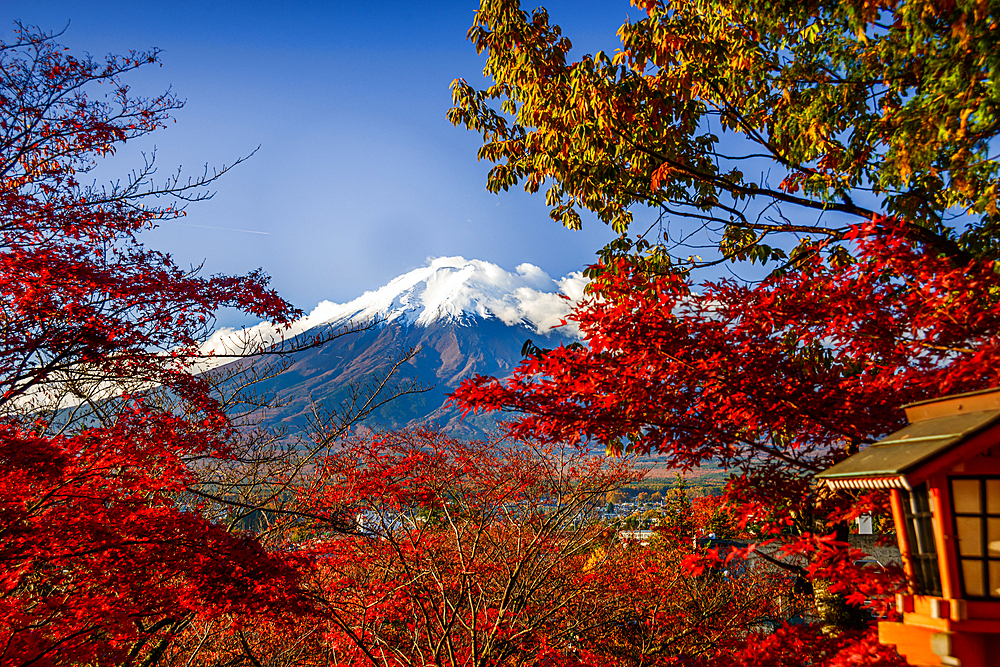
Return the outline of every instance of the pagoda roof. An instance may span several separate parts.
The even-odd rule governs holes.
[[[994,389],[915,403],[905,406],[910,424],[817,475],[817,478],[834,488],[909,488],[925,479],[934,463],[946,459],[950,462],[959,448],[1000,423],[1000,390]],[[996,443],[995,439],[981,441],[976,449],[985,449]],[[961,452],[967,458],[980,452]]]

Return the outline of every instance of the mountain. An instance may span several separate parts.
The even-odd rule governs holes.
[[[256,389],[273,392],[284,406],[268,412],[267,419],[295,429],[306,426],[316,404],[332,410],[350,396],[352,385],[364,384],[388,370],[408,349],[419,349],[413,358],[401,365],[393,381],[411,381],[431,388],[426,392],[399,397],[379,409],[365,424],[393,428],[410,425],[434,426],[456,436],[475,437],[495,424],[495,416],[470,417],[463,421],[457,409],[446,404],[448,395],[464,379],[478,374],[505,377],[520,362],[522,345],[529,338],[542,347],[551,347],[576,339],[576,329],[558,326],[582,294],[586,281],[579,273],[555,281],[539,268],[525,263],[510,272],[488,262],[448,257],[433,259],[426,266],[400,276],[384,286],[343,305],[325,301],[281,334],[282,339],[311,336],[375,321],[374,327],[338,338],[314,349],[293,354],[288,370],[260,384]],[[239,341],[251,339],[273,342],[279,341],[271,324],[264,323],[249,329],[219,331],[203,348],[221,353],[240,347]]]

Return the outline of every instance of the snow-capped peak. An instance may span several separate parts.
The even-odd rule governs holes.
[[[574,302],[581,299],[587,280],[578,272],[557,280],[553,279],[540,268],[526,263],[509,272],[490,262],[454,257],[430,258],[428,265],[399,276],[380,289],[368,292],[344,305],[324,300],[309,314],[282,332],[281,337],[287,339],[319,326],[329,325],[337,327],[374,319],[423,326],[442,321],[465,323],[477,318],[498,320],[510,326],[526,326],[539,333],[547,333],[565,318]],[[224,329],[216,332],[202,348],[206,352],[212,350],[219,353],[232,348],[234,339],[271,339],[275,332],[272,324],[262,323],[253,328],[239,331]],[[572,335],[575,331],[565,330]]]
[[[556,325],[569,313],[569,304],[558,295],[564,293],[577,300],[582,294],[585,279],[577,273],[558,281],[554,280],[538,267],[521,263],[513,274],[492,263],[455,257],[431,259],[428,265],[400,276],[378,290],[370,292],[344,305],[323,301],[307,318],[316,325],[377,317],[423,326],[439,321],[463,321],[473,317],[500,320],[509,325],[525,325],[544,333]]]

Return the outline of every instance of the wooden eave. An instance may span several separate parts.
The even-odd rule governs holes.
[[[907,489],[922,482],[935,472],[971,458],[995,445],[1000,437],[1000,409],[953,412],[939,417],[940,409],[928,409],[935,404],[929,402],[912,423],[816,476],[832,488],[898,488]],[[908,416],[911,409],[920,408],[920,404],[907,407]],[[985,401],[968,401],[976,407]],[[964,396],[948,400],[964,400]]]

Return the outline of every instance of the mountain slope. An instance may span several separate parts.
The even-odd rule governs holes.
[[[346,304],[324,302],[285,332],[284,337],[312,334],[377,319],[377,327],[339,338],[315,349],[294,354],[290,368],[259,388],[273,391],[285,406],[268,412],[267,420],[282,423],[294,429],[306,426],[316,403],[331,409],[350,395],[350,385],[367,383],[373,375],[384,374],[393,362],[414,347],[420,350],[399,369],[395,381],[413,381],[431,388],[424,393],[403,396],[380,408],[367,424],[393,428],[409,425],[437,426],[453,435],[473,437],[492,427],[496,417],[471,417],[462,422],[457,408],[446,405],[447,397],[463,379],[478,374],[506,377],[520,361],[523,342],[528,338],[545,347],[574,340],[567,326],[552,330],[570,311],[571,301],[558,295],[563,291],[573,300],[581,297],[585,281],[578,273],[557,282],[533,265],[520,265],[514,274],[487,262],[453,257],[438,259]],[[215,336],[208,346],[224,350],[246,332],[224,332]],[[263,324],[250,330],[254,335],[274,338],[272,326]]]

